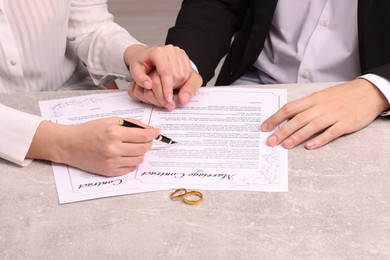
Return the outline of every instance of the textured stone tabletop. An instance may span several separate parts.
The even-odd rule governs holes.
[[[114,197],[59,205],[52,170],[50,163],[37,161],[23,168],[0,159],[0,259],[304,259],[390,259],[390,120],[386,118],[377,118],[374,123],[358,132],[343,137],[318,150],[309,151],[300,146],[289,151],[289,192],[283,193],[225,191],[203,191],[205,202],[196,206],[189,206],[183,203],[172,202],[169,198],[170,190]],[[51,99],[98,92],[74,91],[70,92],[56,92],[0,94],[0,103],[39,115],[38,99]],[[287,88],[290,101],[327,86],[325,84],[307,84],[303,85],[282,85],[264,86],[275,88]]]

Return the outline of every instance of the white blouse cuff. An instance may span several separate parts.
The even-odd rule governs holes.
[[[22,166],[28,165],[33,160],[29,159],[25,159],[36,131],[38,127],[43,120],[41,117],[19,111],[9,107],[0,104],[0,119],[2,123],[2,127],[0,129],[0,157]]]

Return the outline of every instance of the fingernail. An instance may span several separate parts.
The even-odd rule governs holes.
[[[174,110],[175,106],[175,104],[173,103],[168,103],[165,107],[166,109],[170,111],[173,110]]]
[[[267,140],[267,144],[270,146],[274,146],[277,145],[278,139],[278,137],[274,135],[270,136]]]
[[[173,101],[173,94],[171,93],[169,94],[168,94],[167,98],[167,102],[170,103]]]
[[[283,147],[287,148],[291,148],[293,146],[294,142],[293,138],[290,138],[286,139],[283,143]]]
[[[148,89],[152,89],[152,85],[149,81],[145,81],[144,84],[144,88]]]
[[[305,146],[307,149],[312,149],[316,147],[316,142],[313,140],[309,141],[308,141]]]
[[[260,130],[264,132],[268,131],[268,124],[266,123],[264,123],[262,124],[260,129],[262,129]]]
[[[185,93],[182,94],[182,101],[185,103],[189,102],[190,96],[189,94],[185,92]]]

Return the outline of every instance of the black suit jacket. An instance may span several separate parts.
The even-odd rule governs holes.
[[[252,65],[258,57],[263,48],[272,20],[278,0],[184,0],[176,22],[175,26],[169,29],[166,42],[180,47],[186,51],[190,58],[197,66],[205,84],[214,76],[214,72],[221,59],[227,54],[226,58],[215,85],[228,85],[253,68]],[[362,74],[373,73],[386,78],[390,78],[390,18],[390,0],[358,0],[358,27],[360,62]]]

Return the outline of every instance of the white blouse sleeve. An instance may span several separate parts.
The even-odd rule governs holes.
[[[70,12],[68,34],[68,42],[79,58],[83,61],[95,82],[101,84],[105,77],[110,77],[114,76],[126,80],[131,80],[131,77],[124,61],[123,55],[127,47],[134,44],[140,43],[128,33],[124,28],[113,22],[113,15],[108,12],[106,0],[72,0]]]
[[[37,116],[19,111],[9,107],[0,104],[0,120],[1,124],[0,131],[0,157],[15,163],[19,165],[24,166],[28,165],[32,160],[25,158],[33,138],[38,127],[40,123],[43,119]]]

